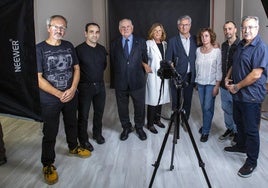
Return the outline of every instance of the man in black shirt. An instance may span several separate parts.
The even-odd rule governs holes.
[[[107,53],[105,47],[97,43],[99,39],[100,35],[100,28],[98,24],[94,23],[88,23],[85,27],[85,33],[86,41],[76,47],[77,56],[78,56],[81,73],[81,76],[78,88],[79,93],[78,98],[78,136],[80,145],[93,151],[93,147],[88,140],[87,127],[88,129],[88,120],[90,107],[92,101],[94,110],[93,123],[93,139],[95,139],[98,144],[102,144],[105,142],[105,138],[102,135],[102,119],[104,110],[106,94],[105,90],[104,77],[104,71],[107,65]]]
[[[224,34],[227,40],[226,41],[222,43],[222,74],[223,74],[222,78],[226,77],[227,73],[232,65],[233,61],[233,55],[236,49],[239,42],[240,41],[236,35],[237,31],[236,25],[235,23],[231,21],[227,21],[223,26]],[[236,137],[237,131],[236,126],[233,119],[233,101],[232,96],[228,90],[226,89],[224,80],[223,78],[220,84],[221,99],[221,103],[222,109],[224,113],[224,120],[226,128],[227,128],[225,132],[219,137],[219,141],[222,142],[229,138],[232,138],[234,142],[236,141]]]

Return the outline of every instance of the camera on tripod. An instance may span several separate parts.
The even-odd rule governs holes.
[[[181,88],[183,85],[183,81],[180,74],[177,72],[173,65],[173,63],[172,61],[162,60],[160,62],[160,67],[157,72],[157,76],[159,76],[162,80],[165,79],[173,79],[175,84],[176,88]]]

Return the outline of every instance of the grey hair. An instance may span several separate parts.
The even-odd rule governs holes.
[[[242,21],[241,25],[242,27],[244,22],[252,19],[256,21],[256,22],[259,27],[259,18],[256,16],[244,16],[242,19]]]
[[[120,28],[123,21],[128,21],[132,24],[130,25],[134,25],[132,23],[132,20],[127,18],[125,18],[119,21],[119,28]]]
[[[52,20],[56,18],[60,18],[64,20],[66,24],[66,28],[67,27],[67,23],[68,23],[66,18],[64,16],[60,15],[54,15],[50,17],[46,20],[46,25],[49,27]]]
[[[185,19],[189,20],[189,21],[191,25],[192,20],[190,16],[188,15],[184,15],[180,17],[179,17],[177,21],[177,25],[179,25],[181,21],[181,20]]]

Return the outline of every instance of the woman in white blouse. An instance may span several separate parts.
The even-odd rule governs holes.
[[[196,55],[196,80],[199,97],[202,110],[203,118],[203,124],[200,130],[201,136],[200,141],[205,143],[208,139],[214,113],[214,107],[216,95],[219,93],[220,82],[222,78],[221,64],[221,50],[215,46],[216,38],[216,34],[212,29],[208,28],[204,28],[199,31],[197,39],[199,45],[202,45],[197,48]]]
[[[161,81],[160,77],[157,76],[157,71],[160,67],[160,61],[165,59],[165,52],[167,47],[167,43],[165,42],[166,34],[162,24],[158,23],[154,23],[151,27],[148,33],[148,40],[146,41],[147,47],[148,60],[148,64],[151,68],[151,72],[148,75],[146,85],[146,91],[145,102],[147,105],[147,127],[152,133],[157,134],[158,132],[154,126],[154,124],[164,129],[164,124],[160,120],[162,104],[168,103],[170,102],[169,83],[167,79],[164,80],[163,85],[164,86],[161,91],[161,97],[159,103],[158,103],[160,91]]]

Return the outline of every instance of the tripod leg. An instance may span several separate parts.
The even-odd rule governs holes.
[[[175,125],[174,128],[173,143],[172,148],[171,161],[170,168],[171,172],[174,168],[174,161],[173,163],[174,159],[175,145],[176,143],[177,145],[177,138],[178,140],[180,136],[179,135],[179,129],[180,121],[180,117],[177,111],[173,112],[175,113],[174,118]]]
[[[201,167],[202,171],[207,183],[209,188],[211,188],[211,185],[207,174],[205,168],[205,163],[203,162],[197,146],[196,144],[192,133],[190,127],[186,118],[186,116],[183,112],[182,114],[181,112],[182,122],[185,123],[187,130],[189,134],[190,138],[191,141],[196,155],[198,159],[199,165]]]
[[[153,174],[150,181],[149,188],[151,188],[153,184],[155,176],[157,172],[158,168],[160,164],[161,159],[164,151],[167,140],[171,129],[172,125],[174,121],[174,117],[175,111],[171,116],[171,120],[169,124],[168,129],[163,140],[160,151],[158,155],[157,160],[152,166],[154,166],[155,170],[154,168]]]

